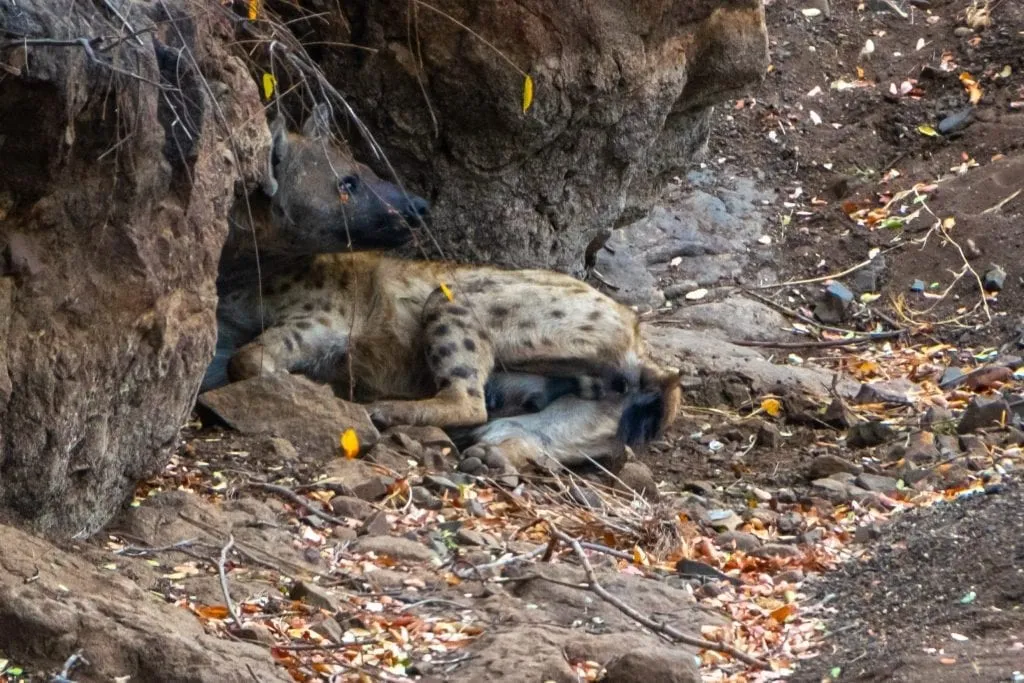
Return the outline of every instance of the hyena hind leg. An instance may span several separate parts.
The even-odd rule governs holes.
[[[444,427],[477,426],[487,421],[485,386],[494,365],[494,353],[490,339],[479,326],[468,308],[450,300],[438,289],[427,299],[422,316],[424,346],[427,364],[436,384],[437,392],[433,397],[419,400],[385,400],[372,403],[369,410],[372,420],[383,426],[402,424]]]

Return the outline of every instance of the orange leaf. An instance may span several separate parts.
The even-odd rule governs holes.
[[[350,428],[344,431],[340,438],[340,446],[344,456],[348,459],[354,459],[359,455],[360,446],[358,437],[354,429]]]
[[[260,0],[248,0],[248,18],[250,21],[254,21],[258,18],[260,9]]]
[[[225,605],[199,605],[194,610],[197,615],[204,618],[213,619],[223,619],[230,615],[229,611]]]
[[[783,623],[793,616],[795,615],[796,609],[795,605],[791,604],[787,604],[774,610],[770,613],[770,617],[779,623]]]

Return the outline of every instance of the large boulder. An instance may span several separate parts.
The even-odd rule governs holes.
[[[262,117],[257,91],[244,66],[220,47],[232,37],[229,23],[214,12],[200,12],[183,0],[158,3],[119,2],[120,16],[91,3],[57,4],[44,0],[0,4],[0,153],[4,170],[0,177],[0,510],[7,516],[53,536],[88,535],[107,522],[141,479],[162,468],[187,417],[214,344],[215,275],[218,254],[228,231],[227,218],[236,177],[256,182],[270,137]],[[119,17],[136,28],[156,27],[136,38],[75,43],[78,37],[118,36],[127,30]]]
[[[427,5],[398,0],[342,3],[344,18],[318,14],[305,28],[320,39],[368,47],[319,53],[321,64],[376,135],[399,174],[433,203],[434,233],[446,255],[520,266],[548,266],[580,272],[587,243],[599,232],[635,215],[658,182],[688,162],[706,143],[711,105],[742,91],[767,73],[767,43],[762,0],[601,0],[567,3],[556,0],[436,0]],[[535,101],[525,115],[522,110],[523,77],[508,61],[533,77]],[[307,0],[311,9],[335,8],[333,4]]]

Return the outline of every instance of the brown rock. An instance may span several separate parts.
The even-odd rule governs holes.
[[[753,556],[764,558],[792,558],[802,556],[802,551],[797,547],[792,545],[778,544],[765,544],[749,553]]]
[[[318,462],[325,462],[340,455],[339,439],[342,432],[349,428],[355,428],[363,453],[375,444],[379,435],[362,406],[343,401],[335,397],[330,387],[315,383],[301,376],[276,373],[236,382],[203,394],[198,398],[197,409],[246,434],[268,433],[285,438],[295,446],[301,457]]]
[[[374,552],[378,555],[386,555],[397,560],[420,562],[438,563],[439,559],[434,551],[420,543],[403,537],[381,536],[364,536],[357,540],[351,547],[353,552],[362,553]]]
[[[328,611],[333,613],[338,611],[339,599],[324,588],[313,583],[305,582],[300,580],[293,585],[289,593],[289,598],[293,600],[300,600],[308,604]]]
[[[845,472],[856,475],[862,471],[863,467],[840,456],[832,454],[823,454],[818,456],[813,460],[808,469],[808,477],[812,479],[818,479],[830,477],[832,475],[841,472]]]
[[[387,513],[382,510],[373,513],[368,517],[358,531],[358,535],[380,536],[389,534],[391,531],[391,525],[387,518]]]
[[[627,489],[638,493],[649,501],[656,501],[661,498],[657,488],[657,484],[649,467],[638,461],[626,462],[617,475],[618,479]]]
[[[595,226],[614,226],[627,196],[648,191],[650,180],[690,158],[705,143],[708,107],[762,79],[768,63],[763,6],[759,0],[742,0],[726,5],[709,0],[676,4],[607,4],[607,0],[570,6],[551,0],[532,6],[512,3],[495,12],[480,12],[475,0],[455,0],[443,8],[454,17],[469,18],[474,31],[495,41],[502,54],[531,74],[538,97],[525,116],[518,105],[523,80],[457,25],[430,12],[419,17],[416,33],[409,32],[405,0],[389,0],[362,5],[339,19],[336,32],[321,39],[358,43],[381,54],[372,61],[340,50],[327,65],[329,80],[345,93],[357,111],[374,112],[374,120],[394,122],[386,127],[388,155],[401,177],[410,179],[423,196],[433,197],[435,223],[446,227],[436,235],[445,250],[480,260],[578,270]],[[414,55],[405,48],[428,31],[430,47]],[[588,102],[588,107],[562,107],[563,102]],[[501,180],[480,169],[502,169]],[[553,197],[573,196],[572,206]],[[350,26],[359,26],[358,39],[349,33]]]
[[[934,434],[928,431],[914,432],[909,438],[904,457],[910,461],[917,464],[932,462],[939,459],[940,455]]]
[[[739,531],[726,531],[718,534],[715,538],[715,542],[720,548],[728,550],[739,550],[748,553],[760,546],[761,542],[759,538],[753,534]]]
[[[445,449],[448,449],[447,456],[457,457],[459,452],[450,438],[442,429],[432,426],[394,426],[384,432],[384,437],[397,437],[401,434],[418,443],[423,447],[428,449],[433,448],[439,449],[443,454]]]
[[[702,679],[693,656],[687,652],[668,646],[661,646],[626,653],[606,664],[606,672],[604,680],[610,683],[699,683]]]
[[[374,506],[359,498],[341,495],[336,495],[330,499],[330,505],[336,516],[352,518],[359,520],[363,520],[370,516],[375,510]]]
[[[389,486],[395,481],[390,477],[381,473],[371,465],[359,460],[350,460],[343,458],[337,458],[330,462],[324,470],[326,477],[318,483],[342,495],[371,501],[381,498],[388,493]]]

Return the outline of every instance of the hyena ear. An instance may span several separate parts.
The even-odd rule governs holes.
[[[320,139],[329,137],[330,133],[332,115],[332,111],[329,105],[325,103],[318,103],[314,107],[311,113],[305,122],[302,131],[303,135],[311,139]]]
[[[265,194],[270,197],[275,196],[279,188],[279,183],[277,179],[277,168],[281,161],[286,155],[289,142],[284,116],[280,114],[270,122],[271,142],[268,153],[267,166],[262,184],[262,188]]]

